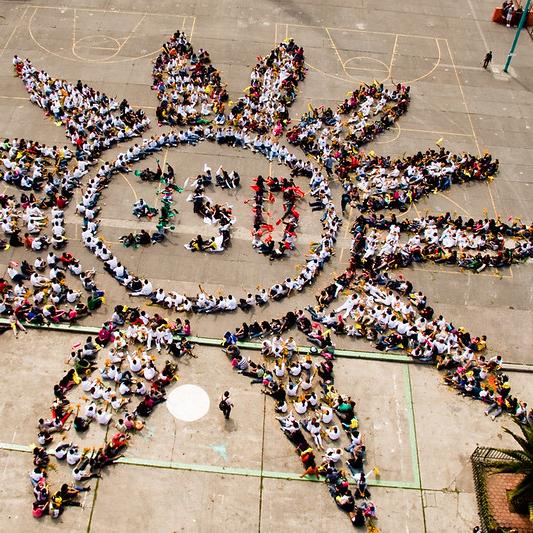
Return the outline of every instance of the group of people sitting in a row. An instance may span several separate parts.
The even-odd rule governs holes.
[[[308,154],[322,158],[324,162],[328,160],[326,167],[329,173],[336,171],[335,166],[341,163],[337,159],[337,152],[340,146],[348,152],[357,152],[361,146],[372,141],[378,135],[390,128],[400,116],[406,112],[410,99],[410,87],[399,84],[393,89],[385,88],[383,84],[375,82],[370,85],[363,85],[351,93],[338,108],[335,113],[331,108],[312,108],[300,118],[300,122],[287,132],[287,138],[291,144],[299,146]],[[350,115],[343,122],[342,115]]]
[[[41,108],[57,123],[64,126],[68,137],[76,147],[76,159],[81,160],[94,160],[105,150],[118,143],[126,141],[138,136],[148,129],[150,121],[141,109],[134,111],[125,99],[119,102],[79,81],[75,84],[56,78],[52,78],[43,70],[36,69],[29,59],[23,60],[15,55],[13,61],[16,74],[21,78],[30,96],[30,100]]]
[[[461,184],[478,181],[491,180],[499,170],[499,161],[486,152],[481,158],[467,153],[457,155],[442,148],[438,151],[430,150],[393,160],[389,157],[373,156],[367,155],[357,158],[357,162],[349,169],[353,177],[347,175],[342,179],[345,189],[353,192],[357,201],[357,207],[362,211],[375,211],[395,208],[405,212],[410,204],[431,193],[449,189],[453,183]]]
[[[343,184],[346,192],[351,194],[361,210],[377,210],[387,208],[407,209],[409,204],[434,191],[448,189],[452,183],[463,183],[469,181],[491,179],[498,172],[499,162],[486,153],[479,158],[469,154],[453,155],[443,149],[439,151],[430,150],[394,160],[389,157],[377,156],[372,153],[366,154],[358,150],[360,146],[391,125],[395,119],[405,112],[410,98],[409,88],[399,85],[392,91],[377,82],[369,86],[364,85],[343,102],[335,114],[331,109],[312,109],[302,117],[298,125],[294,126],[287,134],[290,143],[299,146],[307,153],[316,157],[324,166],[328,175],[336,174]],[[356,126],[344,139],[340,137],[344,132],[341,115],[345,113],[352,113],[353,117],[346,122],[347,127],[355,122]],[[366,119],[370,114],[378,115],[386,113],[379,121],[367,124]],[[389,102],[395,102],[390,108]]]
[[[2,165],[0,172],[1,177],[7,184],[16,186],[26,191],[43,192],[47,195],[43,200],[47,205],[57,205],[62,208],[60,196],[70,198],[73,190],[79,186],[79,181],[87,172],[89,163],[85,161],[76,161],[76,167],[68,169],[68,165],[73,159],[74,155],[68,147],[58,148],[54,146],[50,147],[33,141],[18,138],[6,139],[0,145],[0,153]]]
[[[406,267],[415,262],[432,261],[436,263],[455,265],[478,273],[489,267],[499,268],[527,260],[533,253],[533,229],[518,221],[507,224],[498,219],[463,220],[461,216],[454,218],[448,213],[435,216],[428,216],[412,220],[404,219],[400,221],[393,214],[390,219],[372,214],[358,216],[352,228],[353,239],[352,247],[357,257],[356,266],[368,266],[370,263],[375,271]]]

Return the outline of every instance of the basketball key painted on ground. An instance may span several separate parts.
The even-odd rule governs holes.
[[[210,404],[209,396],[203,388],[199,386],[191,384],[186,384],[178,387],[171,392],[168,397],[166,403],[168,410],[176,419],[187,422],[196,421],[206,415],[209,410]]]

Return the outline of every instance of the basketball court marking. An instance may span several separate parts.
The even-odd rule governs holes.
[[[81,8],[68,8],[45,6],[27,6],[22,18],[24,18],[29,7],[34,7],[27,23],[27,29],[30,37],[37,47],[47,53],[68,61],[90,63],[116,63],[133,61],[157,54],[160,50],[159,43],[157,49],[139,56],[114,59],[122,50],[126,44],[137,31],[148,16],[155,17],[171,17],[181,21],[181,28],[183,32],[190,23],[190,32],[191,38],[194,31],[195,17],[186,15],[178,15],[144,12],[137,12]],[[51,50],[41,43],[34,32],[34,21],[39,11],[45,9],[54,9],[64,13],[71,10],[73,14],[72,25],[72,33],[71,56],[62,54]],[[118,39],[109,35],[96,34],[85,36],[81,38],[77,38],[77,24],[78,12],[99,13],[108,13],[114,15],[136,15],[140,17],[133,28],[125,38]],[[80,49],[109,50],[108,56],[103,58],[89,58],[80,54]],[[85,43],[91,40],[104,39],[103,43],[92,47]]]
[[[448,51],[461,95],[462,100],[472,133],[472,136],[476,145],[477,150],[480,157],[482,153],[479,143],[468,106],[455,62],[452,53],[448,40],[446,38],[446,43]],[[498,212],[489,182],[487,180],[486,185],[487,189],[491,202],[495,218],[498,219]]]
[[[442,57],[442,49],[440,45],[440,39],[449,47],[447,39],[436,38],[427,36],[406,35],[406,34],[387,32],[378,32],[355,29],[292,24],[275,23],[275,41],[277,42],[279,34],[283,32],[283,28],[278,28],[278,25],[284,26],[285,39],[289,38],[290,27],[320,29],[324,30],[331,44],[331,47],[346,76],[344,77],[325,71],[306,62],[308,68],[328,77],[349,83],[354,81],[363,82],[350,74],[349,70],[354,70],[365,71],[374,73],[377,70],[363,67],[351,67],[346,65],[351,61],[355,59],[362,59],[364,56],[356,56],[343,60],[331,33],[332,31],[355,32],[355,33],[385,35],[395,37],[390,60],[389,65],[387,65],[383,62],[374,58],[368,58],[381,64],[383,68],[380,71],[387,74],[381,81],[382,83],[388,79],[393,83],[392,72],[394,60],[397,55],[398,49],[401,49],[401,38],[418,38],[434,41],[438,55],[437,60],[428,72],[414,79],[403,82],[411,84],[418,82],[429,76],[440,66]],[[379,144],[385,144],[392,143],[400,137],[402,132],[426,133],[433,134],[440,137],[445,136],[455,136],[475,139],[475,133],[452,132],[439,130],[427,129],[403,128],[398,125],[399,130],[395,138],[384,141],[375,141]]]
[[[323,480],[316,479],[315,477],[302,477],[296,473],[290,472],[283,472],[222,466],[218,465],[196,464],[142,458],[130,457],[122,457],[115,461],[115,464],[182,471],[228,475],[229,476],[262,478],[317,483],[323,483]],[[384,480],[371,477],[367,479],[369,486],[389,488],[419,490],[425,490],[439,491],[436,489],[428,489],[418,486],[417,482],[394,480]],[[8,443],[0,442],[0,450],[14,452],[31,454],[32,450],[30,446],[16,443]],[[352,480],[350,484],[356,484]]]
[[[19,27],[25,17],[30,6],[26,6],[22,14],[18,20],[13,28],[13,29],[1,50],[0,51],[0,56],[1,58],[6,49]]]
[[[305,28],[320,29],[324,30],[331,44],[331,48],[335,51],[338,60],[341,65],[346,77],[342,77],[325,72],[312,65],[308,64],[309,68],[322,73],[323,75],[344,81],[363,81],[352,76],[348,70],[358,70],[370,72],[382,72],[388,74],[380,81],[383,82],[389,79],[394,83],[392,76],[392,69],[395,57],[397,52],[398,42],[401,37],[413,39],[413,38],[424,39],[434,41],[438,55],[436,62],[428,72],[421,76],[404,82],[412,84],[429,76],[437,69],[441,61],[441,49],[439,41],[440,38],[418,35],[408,35],[400,33],[371,31],[350,28],[346,28],[306,25],[302,25],[290,23],[275,23],[275,41],[277,42],[279,32],[278,25],[285,26],[285,39],[289,38],[289,27],[294,28]],[[388,65],[383,61],[375,58],[364,56],[353,56],[343,61],[338,48],[330,31],[352,32],[373,35],[394,36],[395,40],[392,48],[391,57]],[[357,59],[364,59],[373,61],[379,64],[383,68],[377,69],[347,66],[348,63]]]

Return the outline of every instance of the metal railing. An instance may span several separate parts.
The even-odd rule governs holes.
[[[487,488],[487,478],[501,461],[506,461],[510,458],[501,450],[485,447],[477,447],[471,455],[471,461],[475,486],[475,490],[478,507],[478,512],[480,519],[480,528],[483,533],[494,533],[501,530],[499,525],[491,512]]]

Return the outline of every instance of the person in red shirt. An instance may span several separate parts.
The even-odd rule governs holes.
[[[32,244],[34,240],[34,238],[27,233],[25,233],[24,236],[24,246],[29,249],[32,249]]]

